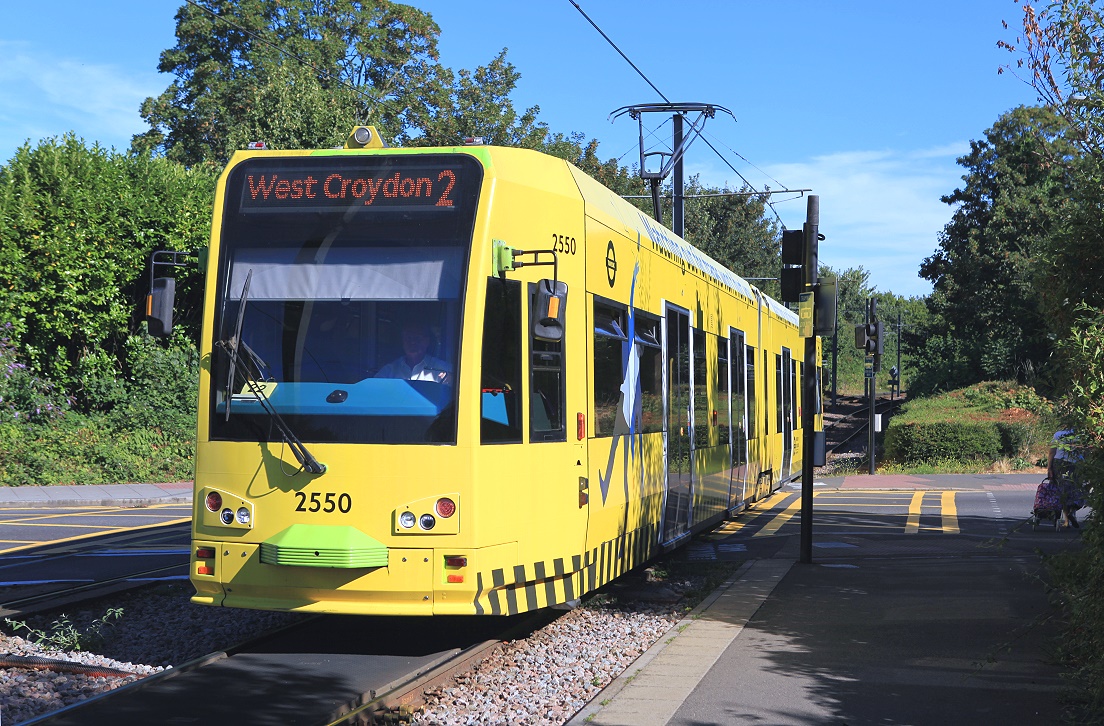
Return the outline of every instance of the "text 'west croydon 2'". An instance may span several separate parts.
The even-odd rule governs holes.
[[[439,172],[436,184],[428,177],[403,176],[399,171],[388,177],[346,176],[340,173],[331,173],[321,181],[312,175],[284,177],[278,174],[247,176],[248,190],[252,202],[262,205],[266,202],[327,201],[351,203],[355,200],[371,206],[375,201],[423,204],[431,204],[438,207],[453,207],[453,200],[449,197],[456,183],[456,171],[445,169]]]

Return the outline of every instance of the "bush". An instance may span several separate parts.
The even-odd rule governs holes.
[[[1060,342],[1058,348],[1068,379],[1067,394],[1062,403],[1063,426],[1075,429],[1084,447],[1081,474],[1087,483],[1088,507],[1093,511],[1082,530],[1082,548],[1049,560],[1055,599],[1061,611],[1067,632],[1061,641],[1064,656],[1076,679],[1083,712],[1073,717],[1080,723],[1104,723],[1104,599],[1100,595],[1104,588],[1104,527],[1101,522],[1104,511],[1104,359],[1104,312],[1082,305],[1077,308],[1077,320],[1068,338]]]
[[[103,371],[101,356],[120,361],[127,336],[138,332],[148,282],[150,252],[160,249],[194,250],[207,245],[217,173],[206,167],[187,168],[165,159],[120,154],[69,135],[22,146],[0,170],[0,320],[13,324],[10,337],[17,342],[29,366],[60,386],[83,395],[79,362],[91,356],[95,369]],[[178,320],[196,336],[202,285],[198,269],[178,267]]]
[[[188,480],[193,476],[194,430],[185,435],[156,428],[131,430],[116,428],[105,413],[87,415],[72,411],[51,424],[18,425],[0,423],[0,486],[71,484],[75,485]]]
[[[180,335],[167,347],[144,333],[126,340],[126,372],[116,372],[99,357],[90,356],[84,383],[89,410],[64,410],[59,402],[50,410],[45,402],[62,395],[21,364],[12,364],[13,375],[0,380],[0,394],[6,407],[0,407],[0,485],[102,484],[185,480],[192,476],[196,423],[196,390],[198,386],[199,357],[192,343]],[[11,344],[0,343],[0,361],[15,361],[15,351]],[[12,391],[23,392],[22,398],[12,396]]]
[[[1051,422],[1050,403],[1029,388],[1008,383],[988,382],[938,396],[909,402],[890,422],[885,434],[884,444],[887,459],[909,465],[947,460],[966,461],[995,460],[1003,456],[1026,462],[1044,454],[1054,428]]]
[[[1001,437],[994,422],[948,421],[927,422],[891,423],[885,434],[885,451],[887,457],[902,463],[913,464],[939,459],[967,460],[972,459],[994,459],[1002,452]]]
[[[0,422],[39,423],[52,420],[62,415],[69,406],[68,398],[50,382],[35,375],[21,359],[11,339],[5,335],[0,337]],[[12,325],[4,324],[4,332],[10,331]]]

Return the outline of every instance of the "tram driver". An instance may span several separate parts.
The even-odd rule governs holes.
[[[428,354],[433,338],[428,324],[418,321],[407,321],[402,325],[401,332],[403,355],[382,367],[376,374],[376,378],[399,378],[409,380],[431,381],[443,384],[452,384],[452,367],[445,361]]]

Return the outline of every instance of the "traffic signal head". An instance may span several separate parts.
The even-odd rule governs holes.
[[[783,230],[782,234],[781,255],[782,266],[780,275],[781,299],[785,302],[800,302],[800,294],[804,291],[804,280],[803,259],[804,255],[803,242],[804,237],[802,232],[797,230]]]
[[[860,324],[855,327],[855,341],[856,347],[863,350],[869,354],[881,355],[883,351],[882,322],[876,322],[874,323]]]
[[[781,250],[782,264],[785,266],[801,266],[804,262],[804,233],[799,230],[782,230]]]

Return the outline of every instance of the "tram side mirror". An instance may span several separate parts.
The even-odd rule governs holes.
[[[154,278],[147,300],[146,309],[146,317],[149,334],[155,337],[162,338],[166,337],[171,333],[175,292],[175,278]]]
[[[537,284],[537,293],[533,313],[533,334],[536,339],[551,342],[558,342],[563,339],[564,329],[564,318],[566,307],[568,289],[566,283],[546,279],[542,279]]]

